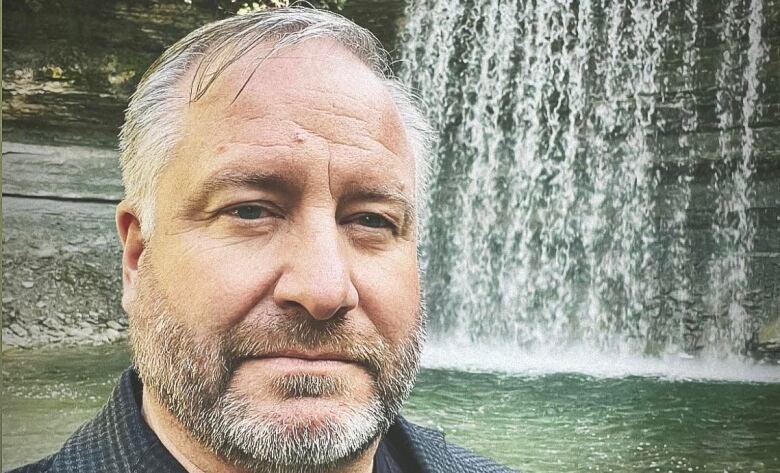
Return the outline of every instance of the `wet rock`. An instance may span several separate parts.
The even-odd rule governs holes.
[[[32,254],[35,257],[43,259],[48,259],[54,257],[57,253],[56,248],[52,245],[47,244],[33,251]]]
[[[91,310],[86,318],[86,319],[90,324],[97,325],[100,320],[100,315],[97,311]]]
[[[89,339],[94,332],[94,328],[90,326],[83,327],[72,327],[66,330],[67,335],[71,337],[77,341]]]
[[[15,334],[20,337],[24,337],[28,336],[28,332],[22,326],[17,323],[12,323],[8,328]]]
[[[780,317],[760,329],[757,336],[757,342],[760,350],[765,351],[780,352]]]
[[[3,330],[2,340],[4,349],[8,347],[16,347],[27,348],[31,346],[31,341],[26,337],[22,337],[18,336],[9,330]]]
[[[95,326],[91,323],[86,321],[81,321],[80,323],[79,321],[79,326],[87,335],[91,335],[95,330]]]
[[[105,330],[102,334],[105,342],[108,343],[115,341],[121,338],[122,334],[118,331],[110,328]]]
[[[48,327],[55,330],[61,330],[65,327],[63,325],[57,318],[49,317],[43,321],[43,324]]]
[[[120,331],[124,329],[123,325],[122,325],[118,322],[114,320],[111,320],[106,323],[106,326],[113,330]]]
[[[58,331],[57,330],[49,332],[50,337],[56,341],[62,340],[67,335],[62,331]]]

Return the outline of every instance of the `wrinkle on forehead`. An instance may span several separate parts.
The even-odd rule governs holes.
[[[332,40],[322,38],[308,40],[296,45],[284,48],[267,58],[257,68],[257,62],[267,55],[272,46],[268,43],[258,46],[256,52],[251,52],[243,57],[222,74],[203,97],[191,105],[196,108],[214,102],[221,102],[226,113],[242,114],[242,103],[253,102],[256,97],[264,98],[270,103],[283,97],[290,100],[309,101],[315,97],[332,96],[334,109],[345,109],[340,104],[346,107],[371,107],[386,114],[385,107],[397,114],[392,96],[381,78],[350,51]],[[232,100],[237,90],[246,79],[250,79],[239,100]],[[343,76],[331,72],[349,70],[351,76],[346,84]]]
[[[404,159],[399,150],[391,149],[389,144],[368,134],[356,135],[327,133],[325,134],[308,124],[292,119],[275,119],[267,114],[263,114],[243,120],[232,118],[239,124],[258,122],[258,126],[263,126],[263,121],[269,121],[273,124],[285,123],[289,125],[289,129],[281,131],[272,139],[262,139],[258,137],[251,141],[244,138],[229,139],[229,144],[221,143],[214,147],[214,153],[218,156],[224,154],[228,147],[239,146],[272,149],[287,149],[294,150],[298,146],[305,142],[307,138],[312,137],[320,140],[324,143],[357,149],[369,153],[387,154],[390,159]]]
[[[187,128],[196,140],[205,146],[216,139],[229,147],[233,142],[248,145],[284,146],[290,148],[303,146],[308,137],[315,138],[323,154],[330,162],[336,156],[357,154],[406,161],[414,169],[411,148],[392,95],[382,79],[348,50],[329,40],[311,40],[279,51],[262,63],[253,75],[237,101],[232,101],[238,88],[242,85],[257,62],[257,55],[248,55],[235,63],[217,79],[202,99],[191,104],[187,111]],[[263,132],[256,134],[259,142],[248,143],[253,127],[262,127]],[[225,131],[220,137],[214,136],[216,126]]]
[[[243,93],[256,94],[262,87],[276,92],[291,88],[297,90],[327,91],[333,89],[332,84],[328,84],[328,70],[349,68],[355,70],[359,69],[364,78],[370,77],[379,85],[383,80],[378,76],[352,52],[332,39],[324,38],[313,38],[297,44],[285,47],[274,52],[269,56],[273,49],[273,42],[260,43],[232,64],[216,78],[205,94],[191,103],[193,105],[224,101],[228,104],[240,101],[241,97],[234,95],[241,89]],[[187,88],[192,87],[197,78],[195,74],[199,64],[193,64],[183,79]],[[374,94],[364,93],[361,99],[365,100]],[[350,92],[358,92],[357,88],[352,88]],[[312,73],[302,73],[305,69]]]

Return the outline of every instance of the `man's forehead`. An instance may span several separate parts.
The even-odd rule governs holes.
[[[245,96],[275,98],[301,93],[327,93],[349,97],[354,101],[360,101],[377,106],[392,102],[392,97],[380,78],[353,53],[333,40],[326,38],[313,38],[277,49],[270,43],[259,44],[244,54],[218,75],[205,93],[192,105],[196,107],[226,102],[232,105],[230,113],[235,113]],[[226,58],[210,58],[206,56],[200,65],[193,67],[187,85],[193,84],[195,91],[204,79],[209,78]]]
[[[178,148],[186,153],[195,151],[202,156],[217,154],[225,147],[238,143],[252,143],[258,146],[294,147],[307,136],[327,140],[334,146],[346,145],[414,167],[411,150],[398,111],[384,82],[348,50],[332,41],[313,39],[277,51],[258,66],[258,62],[270,51],[270,45],[262,45],[233,64],[216,79],[205,95],[185,109],[185,142]],[[197,75],[188,79],[198,80]]]

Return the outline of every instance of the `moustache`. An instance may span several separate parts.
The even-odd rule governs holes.
[[[336,317],[325,320],[317,320],[306,314],[297,312],[280,315],[249,319],[235,327],[225,336],[224,347],[226,366],[231,372],[239,364],[246,359],[267,357],[284,352],[325,354],[329,356],[358,364],[376,378],[382,370],[384,355],[388,352],[390,345],[378,332],[361,329],[345,317]]]

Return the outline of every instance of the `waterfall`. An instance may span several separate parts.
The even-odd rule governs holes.
[[[475,344],[500,342],[523,348],[584,346],[606,353],[649,354],[702,352],[723,355],[743,353],[759,322],[774,315],[750,301],[757,288],[750,269],[756,230],[751,211],[757,139],[755,124],[760,120],[766,47],[762,34],[764,16],[762,0],[725,0],[716,10],[697,1],[679,2],[652,0],[507,1],[503,0],[413,0],[407,8],[401,48],[401,74],[419,95],[440,135],[432,163],[433,175],[422,228],[424,283],[432,334]]]

